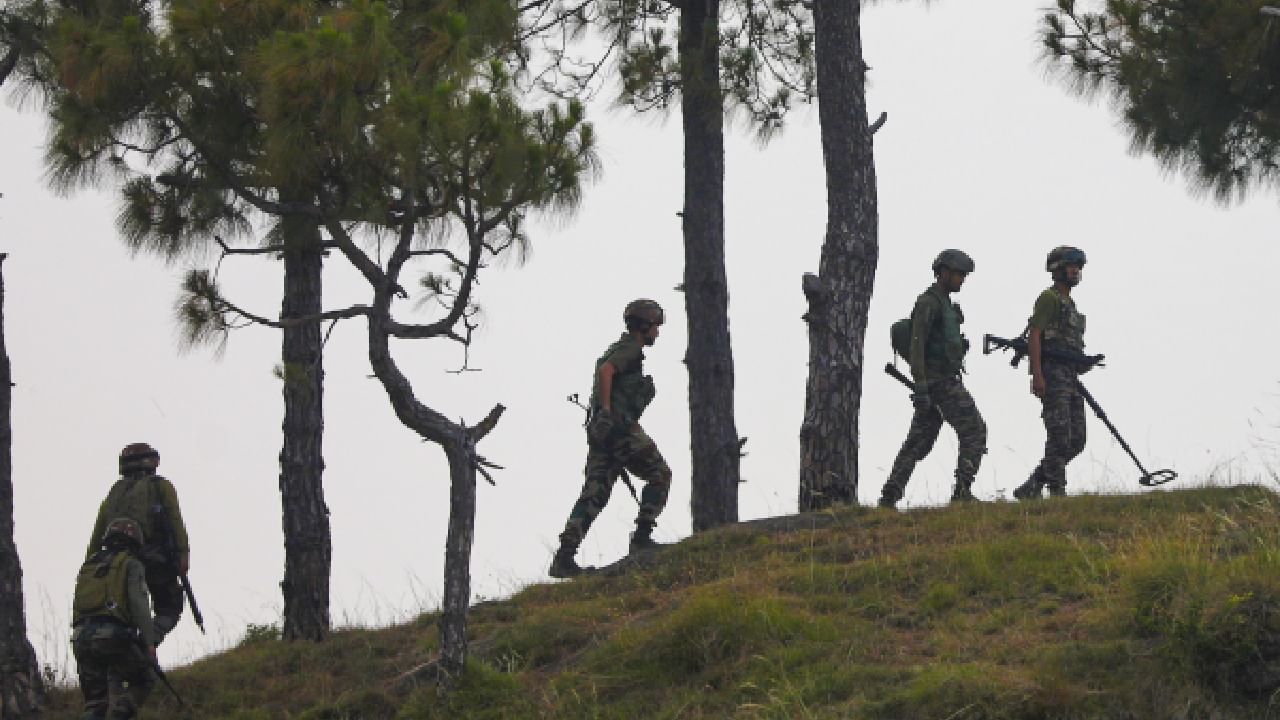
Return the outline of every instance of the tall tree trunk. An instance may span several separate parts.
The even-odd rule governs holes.
[[[459,428],[459,442],[444,445],[450,471],[450,509],[447,532],[442,613],[439,623],[441,646],[441,666],[449,678],[458,677],[465,667],[468,648],[466,632],[470,593],[470,562],[474,536],[474,523],[476,511],[476,472],[465,436],[466,428]]]
[[[718,20],[719,0],[686,0],[680,15],[679,41],[681,60],[685,177],[683,224],[685,256],[684,289],[688,322],[688,343],[685,361],[688,370],[691,441],[691,513],[694,532],[737,521],[740,448],[734,417],[734,373],[728,314],[728,295],[724,249],[724,111],[720,83],[719,30]]]
[[[4,291],[3,276],[0,272],[0,720],[13,720],[35,717],[39,714],[44,688],[36,657],[27,637],[21,567],[14,536],[12,465],[11,390],[11,367],[4,340]],[[0,253],[0,266],[7,255]]]
[[[284,413],[280,484],[285,548],[285,571],[281,586],[284,604],[282,637],[287,640],[325,640],[330,628],[330,600],[331,542],[329,512],[324,497],[322,481],[324,465],[322,453],[323,421],[322,389],[323,385],[322,344],[320,322],[285,327],[282,345]],[[284,219],[284,256],[285,280],[281,319],[314,316],[322,311],[322,251],[319,230],[304,220]]]
[[[799,506],[802,511],[826,507],[835,502],[856,504],[858,483],[859,416],[863,373],[864,343],[878,252],[877,194],[871,131],[868,126],[865,96],[865,73],[860,36],[860,2],[856,0],[814,0],[816,62],[822,147],[828,198],[828,220],[818,276],[807,274],[802,285],[807,301],[810,351],[805,413],[800,432],[801,456]]]

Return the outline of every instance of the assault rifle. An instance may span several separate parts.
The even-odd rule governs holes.
[[[903,384],[914,393],[915,391],[915,385],[912,380],[890,363],[886,363],[884,368],[885,372]]]
[[[164,552],[178,579],[191,611],[193,619],[199,628],[202,634],[205,634],[202,615],[200,611],[189,580],[186,573],[181,570],[178,561],[178,554],[174,532],[165,508],[162,503],[156,503],[151,509],[154,525],[159,529],[163,539],[163,546]]]
[[[181,696],[172,685],[160,665],[157,659],[149,652],[143,644],[142,638],[135,629],[134,634],[134,648],[144,659],[152,670],[176,700],[180,709],[185,708],[185,702]]]
[[[181,696],[172,685],[164,672],[160,666],[158,660],[151,660],[151,667],[163,684],[173,696],[176,700],[180,709],[185,708],[185,702]]]
[[[1029,354],[1029,346],[1027,338],[1023,337],[1007,339],[989,334],[985,334],[983,344],[983,354],[988,355],[997,350],[1013,350],[1013,355],[1010,365],[1016,368],[1024,357]],[[1093,355],[1087,355],[1078,351],[1056,347],[1046,347],[1042,344],[1041,351],[1042,358],[1050,358],[1088,369],[1095,367],[1102,367],[1105,355],[1101,354]]]
[[[577,392],[567,396],[566,400],[584,410],[586,416],[583,425],[584,429],[589,426],[593,416],[593,409],[582,403]],[[640,503],[638,495],[627,471],[624,467],[618,467],[616,476],[619,477],[627,488],[634,501]]]

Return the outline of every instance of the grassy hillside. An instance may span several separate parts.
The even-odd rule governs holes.
[[[694,537],[618,574],[529,587],[508,601],[482,604],[472,613],[473,662],[455,694],[442,701],[430,687],[401,677],[431,659],[437,643],[433,615],[386,630],[341,632],[325,645],[280,644],[260,631],[233,650],[170,673],[200,718],[337,720],[363,718],[827,718],[974,720],[1280,719],[1280,606],[1280,496],[1259,487],[1241,487],[1041,501],[1033,504],[996,503],[897,513],[863,507],[748,524]],[[159,687],[144,718],[182,717]],[[63,692],[53,718],[75,717],[73,694]]]

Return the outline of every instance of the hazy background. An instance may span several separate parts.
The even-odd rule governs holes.
[[[1129,157],[1127,139],[1104,104],[1084,104],[1047,79],[1036,59],[1037,3],[972,0],[920,8],[909,4],[870,7],[863,13],[871,114],[890,113],[876,140],[881,252],[867,342],[860,500],[873,503],[910,421],[906,391],[878,369],[890,358],[888,328],[932,279],[928,264],[942,247],[962,247],[978,267],[958,296],[974,346],[966,381],[989,425],[990,450],[973,490],[983,499],[1007,498],[1041,456],[1043,430],[1025,373],[975,351],[983,333],[1018,334],[1048,277],[1042,266],[1048,249],[1068,242],[1086,249],[1090,260],[1075,296],[1088,321],[1087,346],[1110,360],[1084,380],[1149,468],[1173,467],[1187,484],[1271,480],[1274,428],[1278,419],[1274,282],[1280,209],[1273,193],[1227,209],[1189,195],[1183,179],[1165,177],[1152,159]],[[0,108],[0,251],[11,254],[5,265],[7,338],[16,383],[13,414],[17,541],[26,578],[28,623],[40,660],[66,666],[72,584],[98,504],[115,477],[116,455],[127,442],[148,441],[162,453],[161,472],[176,483],[192,540],[192,577],[210,633],[202,638],[187,618],[161,651],[165,664],[183,662],[236,642],[248,624],[278,621],[283,564],[278,473],[282,400],[272,369],[279,357],[279,335],[265,328],[235,332],[221,358],[207,351],[178,354],[172,308],[182,267],[129,256],[114,230],[115,190],[56,197],[45,186],[42,169],[43,118],[34,106],[19,112],[11,102]],[[654,297],[668,309],[669,321],[646,361],[659,393],[644,422],[674,469],[675,483],[656,535],[676,541],[690,532],[684,309],[681,294],[681,136],[678,118],[641,117],[598,103],[591,110],[600,135],[604,172],[573,219],[536,224],[529,263],[487,272],[478,291],[486,317],[470,356],[477,373],[453,374],[463,355],[454,343],[399,342],[393,348],[424,402],[450,416],[477,422],[496,401],[510,408],[480,452],[508,468],[480,488],[473,571],[475,599],[502,596],[541,581],[580,483],[585,450],[580,413],[564,397],[588,392],[593,361],[621,330],[621,309],[634,297]],[[739,433],[747,438],[740,513],[744,519],[795,512],[807,350],[800,276],[816,269],[825,221],[825,197],[816,112],[798,111],[786,133],[763,149],[738,131],[727,147],[727,245]],[[326,349],[325,491],[333,527],[332,615],[337,626],[391,623],[438,605],[447,507],[447,469],[442,454],[400,425],[367,367],[363,321],[340,322]],[[1137,472],[1100,423],[1090,419],[1088,449],[1069,469],[1069,492],[1137,492]],[[281,269],[271,259],[228,258],[221,274],[229,294],[261,314],[278,314]],[[608,563],[624,553],[636,506],[621,486],[582,546],[583,563]],[[907,509],[946,502],[957,445],[946,428],[933,455],[919,466],[905,495]],[[335,256],[326,275],[326,307],[368,300],[364,283]]]

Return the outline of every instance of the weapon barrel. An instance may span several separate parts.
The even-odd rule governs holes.
[[[915,391],[915,385],[913,381],[890,363],[886,363],[884,369],[886,373],[900,382],[913,392]]]

